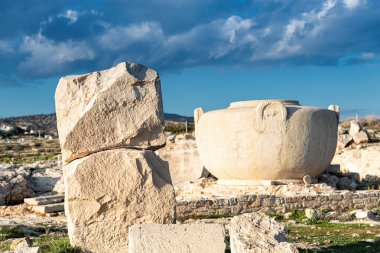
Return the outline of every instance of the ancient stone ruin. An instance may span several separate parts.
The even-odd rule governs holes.
[[[244,101],[232,103],[228,109],[212,111],[204,113],[200,108],[195,110],[196,136],[199,153],[206,169],[221,181],[240,184],[244,181],[255,183],[259,180],[302,180],[306,175],[306,179],[318,176],[328,167],[334,155],[336,147],[338,119],[336,110],[331,110],[311,107],[301,106],[298,101],[290,100],[256,100],[252,101]]]
[[[79,247],[86,252],[128,252],[128,229],[132,224],[151,223],[173,223],[175,211],[174,193],[167,164],[152,152],[165,144],[164,125],[160,80],[157,72],[142,65],[130,63],[122,63],[111,69],[82,75],[64,77],[60,80],[55,94],[58,128],[64,163],[65,195],[65,208],[68,224],[68,231],[71,243]]]

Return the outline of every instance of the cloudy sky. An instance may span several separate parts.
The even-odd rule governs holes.
[[[117,0],[58,0],[54,1],[38,0],[0,0],[0,117],[54,112],[54,91],[59,78],[65,75],[83,73],[108,68],[122,61],[138,62],[158,70],[161,76],[165,112],[191,115],[195,107],[202,106],[207,110],[225,107],[231,102],[238,100],[277,98],[298,99],[302,104],[325,107],[331,104],[339,104],[345,116],[375,114],[380,115],[380,0],[310,0],[306,1],[276,0],[141,0],[137,1]]]

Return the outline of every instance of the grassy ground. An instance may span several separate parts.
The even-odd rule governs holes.
[[[300,224],[288,226],[289,232],[289,240],[294,243],[298,243],[309,249],[300,249],[300,252],[332,252],[341,253],[380,252],[380,226],[375,226],[360,224],[337,224],[325,222],[320,222],[319,224],[309,225],[307,226]]]
[[[54,159],[56,155],[60,154],[60,149],[58,140],[49,140],[34,138],[30,138],[26,141],[22,142],[19,137],[16,139],[10,139],[9,142],[0,141],[0,162],[7,163],[25,164],[29,164],[33,163],[37,161],[45,161],[49,160]]]
[[[15,227],[17,228],[0,227],[0,252],[10,250],[11,244],[11,239],[23,238],[27,236],[33,239],[33,246],[37,246],[41,248],[42,253],[79,253],[80,251],[76,248],[71,246],[68,239],[67,234],[63,231],[50,233],[49,230],[46,230],[45,233],[35,233],[37,232],[30,233],[26,232],[22,229]]]

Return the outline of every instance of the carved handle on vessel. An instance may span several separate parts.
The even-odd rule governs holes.
[[[275,101],[270,101],[272,102],[263,102],[258,104],[256,110],[256,119],[254,122],[255,129],[259,132],[263,132],[266,130],[267,126],[270,121],[276,121],[285,122],[287,118],[287,111],[285,106],[283,103]]]

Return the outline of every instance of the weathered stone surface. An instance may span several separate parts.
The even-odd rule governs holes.
[[[345,149],[335,155],[333,159],[332,163],[340,165],[340,170],[346,172],[356,173],[360,175],[360,179],[364,179],[371,182],[380,180],[380,161],[379,157],[380,149],[380,144],[375,146],[369,146],[364,149]]]
[[[60,79],[55,95],[57,119],[57,124],[62,152],[63,160],[67,162],[77,158],[83,157],[94,152],[121,147],[131,147],[155,149],[165,144],[163,111],[159,76],[157,72],[142,65],[124,62],[119,64],[115,67],[107,70],[81,75],[64,77]]]
[[[357,122],[353,120],[351,121],[350,122],[350,128],[349,133],[352,137],[353,136],[357,133],[362,129],[360,124]]]
[[[224,227],[219,224],[185,224],[177,225],[143,224],[145,225],[134,225],[129,228],[129,253],[204,253],[208,252],[217,253],[224,253],[226,246],[224,240]]]
[[[312,209],[308,208],[306,209],[305,210],[305,216],[309,219],[316,219],[318,217],[317,210]]]
[[[236,216],[231,220],[230,227],[230,237],[231,253],[263,253],[268,252],[275,253],[298,252],[295,246],[289,243],[288,242],[288,238],[287,231],[284,225],[276,222],[274,218],[270,218],[263,213],[259,212],[255,213],[252,213]]]
[[[15,249],[14,253],[41,253],[40,247],[31,247],[24,245],[20,245]]]
[[[151,151],[141,151],[122,149],[117,149],[95,153],[64,166],[64,172],[66,192],[65,197],[65,210],[68,222],[68,231],[71,243],[88,251],[100,253],[107,252],[128,252],[128,229],[132,224],[149,223],[173,223],[175,203],[173,188],[170,181],[170,175],[166,164]]]
[[[13,240],[10,246],[10,249],[13,250],[14,250],[21,245],[27,246],[30,247],[32,246],[32,241],[29,237],[26,237],[22,238]]]
[[[336,188],[337,188],[337,183],[339,182],[339,178],[337,176],[326,173],[319,175],[318,181],[321,183],[325,183],[330,186]]]
[[[205,168],[217,178],[224,181],[245,180],[301,180],[307,174],[317,178],[329,165],[335,153],[337,141],[337,128],[338,124],[336,112],[325,109],[302,106],[297,101],[289,100],[253,100],[231,103],[229,108],[207,112],[196,116],[196,137],[199,153]]]
[[[376,215],[369,211],[365,210],[357,210],[355,213],[355,217],[358,219],[367,219],[377,221],[379,220],[377,216],[376,218]]]
[[[338,142],[337,144],[338,148],[344,148],[348,146],[353,140],[353,137],[351,135],[347,134],[343,134],[338,136]]]
[[[44,192],[59,191],[61,194],[64,190],[63,181],[62,179],[63,173],[61,166],[45,169],[37,169],[32,172],[31,179],[31,188],[32,188],[34,192]]]
[[[24,198],[36,196],[34,192],[29,186],[31,174],[32,170],[28,167],[21,166],[19,167],[10,165],[5,167],[0,168],[0,205],[22,203]]]
[[[24,199],[24,203],[26,203],[33,206],[50,204],[64,202],[64,195],[50,195],[48,196],[43,196],[32,198],[28,198]]]
[[[173,183],[174,184],[186,181],[190,181],[198,179],[202,176],[203,169],[203,165],[198,153],[196,142],[195,140],[188,140],[182,139],[175,143],[169,144],[164,148],[157,151],[158,155],[164,160],[168,162],[171,176]]]
[[[36,206],[32,206],[32,210],[36,212],[43,213],[49,213],[60,212],[64,211],[64,203],[52,203],[54,204],[49,204]]]
[[[352,136],[355,143],[356,144],[367,143],[369,140],[367,133],[364,131],[362,130],[357,133],[356,133]]]
[[[339,178],[339,180],[337,184],[337,188],[343,190],[354,190],[358,187],[357,186],[356,180],[348,177],[341,177],[343,178]]]

